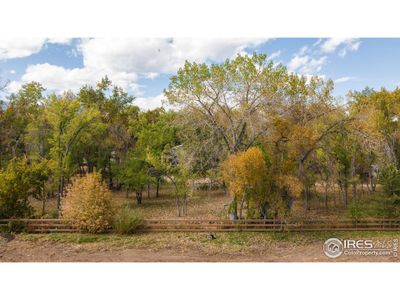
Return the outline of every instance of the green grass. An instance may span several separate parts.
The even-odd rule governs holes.
[[[102,246],[121,248],[137,248],[160,249],[166,248],[187,249],[198,249],[218,251],[243,251],[250,248],[257,248],[262,249],[273,245],[285,243],[289,246],[296,246],[305,245],[315,242],[324,241],[329,238],[334,237],[344,239],[377,238],[400,238],[400,232],[356,231],[326,231],[322,232],[244,232],[216,233],[216,240],[208,240],[206,233],[146,233],[129,235],[103,234],[65,233],[37,234],[19,234],[20,239],[36,241],[49,241],[62,243],[83,244],[94,244]]]

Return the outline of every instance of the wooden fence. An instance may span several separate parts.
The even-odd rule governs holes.
[[[240,220],[234,221],[217,219],[213,220],[173,219],[158,220],[146,219],[139,231],[146,232],[236,232],[241,231],[252,232],[283,231],[363,231],[369,230],[376,231],[400,231],[400,219],[377,219],[349,220],[248,220]],[[39,232],[43,233],[58,232],[78,232],[79,230],[66,220],[58,219],[6,219],[0,221],[0,228],[10,228],[14,231],[25,231],[31,233]]]

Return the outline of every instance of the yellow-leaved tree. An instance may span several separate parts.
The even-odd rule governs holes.
[[[254,211],[264,202],[266,195],[267,166],[262,151],[255,147],[251,147],[246,151],[230,155],[222,166],[222,173],[224,180],[228,185],[234,197],[234,200],[231,206],[231,211],[237,218],[237,212],[239,212],[239,218],[243,218],[243,207],[246,202],[247,206],[247,217],[251,217],[254,215]]]
[[[72,184],[67,189],[66,197],[62,198],[62,214],[63,218],[69,220],[81,230],[94,233],[97,232],[103,232],[112,226],[114,214],[114,210],[112,206],[112,197],[111,193],[108,189],[106,184],[102,182],[100,173],[94,172],[83,177],[79,177],[74,179]]]
[[[243,218],[243,210],[247,208],[245,218],[266,218],[270,217],[275,218],[281,217],[288,212],[293,201],[299,198],[303,189],[303,185],[295,175],[291,174],[291,167],[286,165],[285,161],[278,160],[274,155],[265,153],[260,148],[252,147],[246,151],[231,155],[222,163],[222,176],[224,181],[228,184],[229,188],[233,195],[233,199],[229,211],[231,218]]]

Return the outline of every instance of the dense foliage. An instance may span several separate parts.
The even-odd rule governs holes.
[[[62,215],[64,219],[71,220],[80,230],[90,232],[101,232],[105,231],[111,227],[113,222],[114,212],[112,205],[112,196],[106,185],[102,182],[100,174],[96,172],[94,172],[82,177],[74,179],[72,184],[67,189],[66,195],[62,202]]]
[[[0,171],[0,218],[23,218],[32,216],[32,209],[29,203],[29,196],[40,200],[44,196],[45,182],[48,180],[50,172],[47,160],[38,163],[34,162],[28,162],[27,159],[13,159],[8,162],[6,169]]]
[[[143,224],[143,220],[141,216],[136,213],[135,211],[128,208],[125,208],[115,215],[114,219],[113,228],[116,233],[121,234],[128,234],[133,233],[140,229],[140,228]]]
[[[19,91],[0,102],[0,217],[25,217],[31,214],[29,200],[37,198],[43,202],[42,216],[46,214],[45,200],[51,197],[58,199],[58,211],[67,186],[73,177],[83,177],[73,182],[75,187],[89,180],[93,186],[84,188],[93,191],[98,188],[108,196],[101,181],[107,184],[108,189],[134,192],[137,203],[144,201],[142,194],[151,184],[157,187],[166,183],[173,186],[178,217],[187,214],[187,200],[191,197],[196,180],[207,179],[231,190],[232,200],[229,211],[236,217],[258,218],[276,217],[289,214],[295,201],[302,202],[306,213],[310,208],[311,200],[322,195],[325,208],[341,203],[356,215],[365,193],[364,188],[372,195],[380,185],[393,206],[400,193],[400,89],[377,91],[367,88],[360,92],[350,91],[344,104],[333,97],[333,81],[315,77],[307,78],[290,72],[282,65],[273,64],[263,53],[246,56],[238,56],[221,64],[199,64],[195,62],[186,62],[171,79],[165,93],[166,101],[175,109],[168,111],[162,108],[142,112],[135,104],[135,98],[104,77],[96,86],[83,86],[77,93],[69,92],[59,95],[48,93],[40,83],[34,82],[23,85]],[[75,198],[87,192],[75,188]],[[86,176],[98,169],[100,175]]]

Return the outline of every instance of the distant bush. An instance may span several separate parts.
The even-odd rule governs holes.
[[[9,233],[14,232],[25,232],[26,230],[26,223],[22,221],[14,220],[10,220],[6,225],[0,226],[0,232],[5,232]]]
[[[143,224],[143,218],[138,214],[134,211],[128,208],[124,208],[124,209],[119,212],[119,213],[115,215],[114,220],[114,231],[119,234],[128,234],[133,233],[139,229]]]
[[[393,196],[388,199],[383,199],[381,204],[377,210],[377,214],[381,217],[388,218],[399,218],[400,216],[400,197],[398,196]]]
[[[80,230],[94,233],[99,232],[103,232],[110,228],[112,225],[114,213],[111,202],[112,197],[111,193],[108,189],[106,184],[102,182],[100,173],[95,172],[85,176],[85,177],[75,179],[70,187],[66,190],[66,196],[62,201],[62,215],[64,219],[71,220]]]
[[[400,196],[400,170],[398,170],[394,165],[390,165],[386,167],[382,170],[382,171],[379,178],[381,183],[383,187],[384,192],[389,196],[393,196],[395,195]]]
[[[347,212],[347,213],[350,219],[354,221],[358,221],[363,215],[363,208],[360,202],[356,200],[354,200],[348,205]]]

